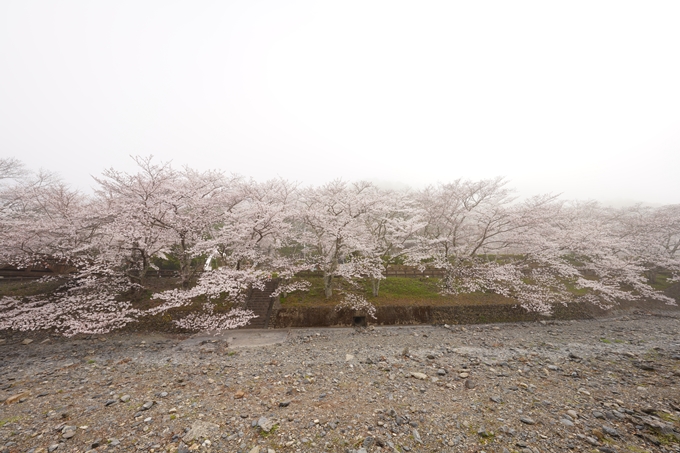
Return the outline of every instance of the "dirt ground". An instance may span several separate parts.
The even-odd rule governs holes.
[[[208,451],[215,452],[513,452],[680,452],[680,312],[637,312],[594,320],[462,326],[417,326],[287,330],[249,333],[260,337],[250,340],[239,331],[217,336],[189,336],[123,333],[67,339],[36,334],[6,334],[0,341],[0,452]]]

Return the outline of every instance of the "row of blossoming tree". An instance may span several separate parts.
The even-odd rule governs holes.
[[[370,280],[374,297],[378,294],[388,266],[397,261],[411,266],[437,268],[444,274],[440,284],[442,293],[492,292],[516,299],[524,308],[548,313],[555,304],[583,301],[607,307],[624,300],[657,300],[672,304],[676,302],[653,287],[658,273],[676,280],[680,272],[680,205],[611,209],[592,202],[566,202],[548,194],[517,202],[502,178],[478,181],[458,180],[417,191],[385,191],[369,183],[334,181],[318,187],[306,187],[280,179],[260,183],[218,171],[202,172],[136,156],[137,173],[128,173],[110,169],[94,179],[96,188],[91,196],[72,189],[49,172],[30,173],[15,159],[0,159],[0,262],[22,268],[34,266],[70,269],[58,290],[38,296],[0,298],[0,329],[54,329],[65,334],[106,332],[138,319],[201,301],[203,307],[174,322],[187,329],[223,330],[245,325],[254,315],[242,307],[249,289],[262,287],[275,274],[279,279],[278,293],[307,290],[310,283],[296,276],[302,271],[315,271],[322,275],[325,295],[329,299],[342,281],[342,306],[374,313],[374,309],[361,292],[359,282]],[[154,308],[142,310],[130,302],[129,294],[147,289],[148,278],[156,273],[158,262],[169,259],[177,263],[178,287],[153,294]],[[231,311],[215,311],[215,300],[230,302]]]

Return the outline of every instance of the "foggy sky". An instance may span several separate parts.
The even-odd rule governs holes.
[[[0,3],[0,155],[17,157],[34,169],[41,167],[60,173],[66,181],[86,190],[94,184],[90,178],[108,167],[133,170],[131,155],[148,155],[201,169],[219,168],[259,179],[281,177],[315,185],[338,177],[417,187],[462,178],[475,179],[505,176],[521,195],[562,192],[564,198],[680,204],[680,3],[676,1],[467,2],[329,1],[49,1],[5,0]]]

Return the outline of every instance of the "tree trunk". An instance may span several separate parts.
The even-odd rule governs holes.
[[[179,258],[180,266],[180,276],[181,284],[182,288],[187,288],[189,285],[190,276],[191,272],[191,259],[186,252],[186,243],[184,238],[182,235],[180,242]]]
[[[323,278],[324,286],[324,290],[326,299],[330,299],[332,296],[332,284],[333,274],[324,272]]]
[[[646,271],[646,275],[650,284],[654,284],[657,283],[657,270],[658,269],[654,268]]]
[[[144,250],[140,250],[141,260],[141,269],[139,269],[137,283],[142,286],[145,286],[146,282],[146,275],[150,266],[150,260],[147,256]]]
[[[372,280],[372,293],[373,297],[377,297],[379,295],[380,279],[374,278]]]
[[[180,274],[181,284],[182,288],[188,288],[189,284],[190,276],[190,263],[191,262],[187,263],[185,258],[180,259]]]

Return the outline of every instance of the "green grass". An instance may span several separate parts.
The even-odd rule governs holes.
[[[380,282],[379,298],[397,299],[402,298],[437,298],[441,297],[439,293],[438,286],[439,280],[432,278],[389,277]],[[371,283],[367,280],[364,284],[364,292],[371,295]]]
[[[670,434],[665,434],[660,431],[655,429],[654,431],[656,435],[657,438],[661,444],[662,445],[667,445],[676,444],[680,443],[674,435]]]
[[[4,281],[0,280],[0,297],[8,296],[9,297],[25,297],[43,294],[48,294],[53,292],[63,284],[64,280],[57,280],[46,282],[40,282],[36,280],[10,281]]]
[[[616,339],[611,340],[603,337],[601,339],[600,337],[600,342],[608,344],[616,343],[617,344],[625,343],[625,341],[624,340]]]
[[[680,421],[680,419],[679,419],[671,414],[664,412],[659,412],[658,415],[659,417],[668,422],[676,422]]]
[[[330,299],[325,299],[322,277],[308,277],[303,279],[311,283],[310,291],[297,291],[281,297],[281,302],[284,307],[321,306],[338,304],[343,298],[342,291],[346,290],[360,293],[370,302],[377,306],[392,306],[397,305],[426,306],[516,304],[515,300],[494,294],[488,293],[475,293],[460,295],[442,295],[439,291],[439,279],[421,277],[417,278],[409,277],[388,277],[381,281],[379,295],[378,297],[372,297],[371,282],[367,280],[360,283],[358,288],[352,288],[340,279],[336,280],[333,295]]]
[[[21,419],[18,417],[11,417],[9,418],[0,420],[0,428],[1,428],[7,424],[9,423],[13,423],[18,421]]]
[[[575,283],[568,281],[564,283],[566,288],[569,293],[575,296],[584,296],[590,292],[590,289],[586,288],[577,288],[575,284]]]
[[[635,445],[630,444],[626,446],[627,450],[628,450],[633,453],[650,453],[650,451]]]
[[[279,424],[275,424],[271,429],[269,432],[267,432],[261,429],[258,430],[261,437],[266,438],[275,433],[277,432],[279,428]]]
[[[299,278],[311,283],[310,291],[297,291],[281,297],[281,303],[285,307],[336,306],[343,298],[343,291],[361,294],[370,302],[377,306],[451,306],[474,305],[517,305],[517,300],[492,293],[481,292],[457,295],[440,295],[440,281],[438,277],[390,276],[380,282],[379,297],[373,297],[370,280],[359,281],[357,286],[351,286],[345,281],[339,278],[334,280],[334,295],[329,299],[325,298],[322,278],[318,275]],[[9,282],[0,280],[0,298],[4,296],[24,297],[33,295],[53,293],[63,282],[57,281],[47,282],[29,281]],[[150,298],[153,293],[177,287],[178,280],[169,278],[148,278],[146,290],[120,296],[131,301],[135,307],[142,310],[156,306],[161,302]],[[174,319],[201,309],[206,297],[200,297],[189,305],[177,308],[156,317],[142,320],[134,325],[141,329],[145,326],[154,327],[156,323],[166,325]],[[663,290],[673,285],[667,281],[671,275],[661,271],[656,274],[656,280],[652,286],[658,290]],[[573,282],[564,281],[567,291],[576,297],[587,295],[590,289],[576,288]],[[217,313],[226,312],[232,307],[232,303],[227,300],[218,299],[213,301]],[[497,257],[490,255],[488,259],[501,261],[513,258],[512,256],[503,256]],[[621,340],[601,339],[605,343],[617,343]]]
[[[661,271],[656,274],[654,282],[650,284],[654,289],[660,291],[664,291],[674,284],[668,281],[672,276],[669,272]]]

